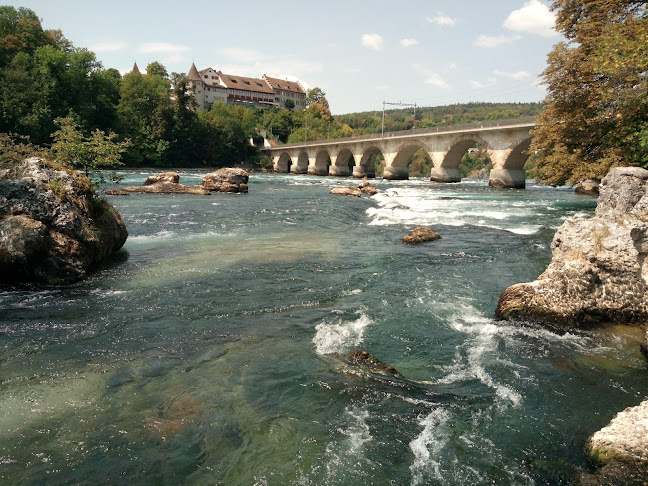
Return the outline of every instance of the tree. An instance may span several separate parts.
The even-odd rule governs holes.
[[[146,74],[153,76],[158,76],[164,79],[169,79],[169,75],[165,67],[160,63],[155,61],[148,64],[146,68]]]
[[[121,155],[130,142],[115,142],[116,135],[112,132],[106,133],[100,130],[96,130],[88,137],[84,136],[77,122],[72,117],[56,118],[55,122],[60,127],[53,135],[54,142],[50,150],[53,160],[65,166],[84,170],[86,175],[105,167],[112,167],[121,165]]]
[[[552,184],[574,183],[588,178],[601,179],[611,167],[623,165],[648,165],[648,57],[645,53],[645,41],[648,30],[648,12],[646,3],[626,0],[555,0],[552,7],[557,13],[557,29],[568,41],[558,43],[548,57],[548,65],[543,75],[548,91],[545,108],[538,119],[530,152],[537,152],[536,172],[544,182]]]
[[[310,105],[312,103],[316,102],[320,103],[325,98],[325,94],[319,87],[315,87],[313,88],[307,92],[306,98],[305,100],[307,105]]]
[[[131,145],[125,156],[126,165],[140,165],[144,163],[155,165],[164,165],[166,161],[166,153],[170,143],[173,114],[173,110],[169,94],[169,82],[157,75],[142,75],[133,71],[125,75],[122,80],[120,92],[120,101],[117,108],[119,133],[131,140]]]
[[[291,99],[286,99],[285,102],[285,107],[290,110],[292,110],[295,106],[295,102]]]

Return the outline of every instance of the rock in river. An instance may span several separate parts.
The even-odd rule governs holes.
[[[346,195],[356,197],[361,197],[362,193],[361,190],[355,187],[345,186],[334,187],[334,188],[330,190],[330,194]]]
[[[628,408],[617,414],[609,424],[591,436],[586,447],[590,461],[599,469],[595,475],[585,474],[581,479],[581,484],[585,485],[632,484],[645,484],[648,479],[648,399],[637,406]]]
[[[216,171],[206,174],[199,185],[210,191],[238,193],[247,193],[249,176],[248,172],[242,169],[234,168],[221,168]]]
[[[408,244],[418,244],[439,239],[441,239],[441,235],[437,232],[431,228],[427,227],[418,227],[413,230],[407,235],[401,239],[402,242]]]
[[[53,284],[72,282],[85,277],[91,268],[101,263],[113,252],[122,247],[127,237],[127,230],[118,213],[106,202],[95,197],[89,180],[75,171],[33,156],[14,168],[4,171],[0,177],[0,283],[29,282],[41,282]]]
[[[513,285],[501,293],[496,312],[496,318],[529,320],[563,328],[585,327],[600,323],[626,323],[645,324],[648,320],[648,176],[647,169],[625,167],[612,169],[602,181],[595,216],[589,219],[575,219],[567,221],[557,230],[552,243],[552,259],[547,269],[533,282]]]

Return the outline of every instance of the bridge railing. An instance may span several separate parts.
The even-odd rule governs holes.
[[[300,146],[309,146],[340,142],[373,140],[378,139],[395,138],[400,136],[439,133],[458,131],[464,131],[483,128],[510,127],[521,125],[530,125],[535,123],[536,117],[520,117],[513,118],[479,121],[466,124],[446,125],[434,127],[397,131],[374,134],[369,134],[350,137],[331,139],[325,139],[313,141],[296,142],[275,147],[271,150],[276,150]]]

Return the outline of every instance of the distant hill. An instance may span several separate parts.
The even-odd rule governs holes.
[[[414,115],[414,108],[390,110],[385,110],[385,131],[396,131],[467,123],[478,121],[522,117],[530,117],[537,116],[543,109],[543,103],[468,103],[434,107],[417,107]],[[382,132],[382,111],[366,112],[354,113],[335,116],[336,121],[349,126],[353,131],[354,136]]]

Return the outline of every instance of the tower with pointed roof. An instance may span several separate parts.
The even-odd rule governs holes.
[[[139,74],[141,74],[141,73],[138,67],[136,62],[135,62],[131,72]]]

